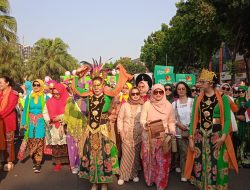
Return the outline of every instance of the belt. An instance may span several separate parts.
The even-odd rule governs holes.
[[[221,124],[221,122],[220,118],[213,118],[213,124]]]

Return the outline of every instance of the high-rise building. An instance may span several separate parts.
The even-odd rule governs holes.
[[[21,56],[24,60],[28,60],[31,56],[32,52],[32,47],[30,46],[25,46],[21,44],[18,44],[19,50],[21,54]]]

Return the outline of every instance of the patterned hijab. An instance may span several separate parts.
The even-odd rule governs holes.
[[[38,100],[41,95],[43,95],[44,91],[43,93],[44,89],[44,82],[42,80],[38,79],[37,79],[35,80],[34,80],[32,84],[34,84],[34,82],[38,82],[40,85],[40,90],[37,92],[33,92],[31,93],[31,97],[34,98],[34,103],[37,104],[38,104]]]

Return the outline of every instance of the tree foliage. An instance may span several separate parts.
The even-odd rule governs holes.
[[[36,42],[33,48],[32,53],[31,59],[29,60],[27,64],[30,69],[29,76],[32,79],[39,78],[43,79],[47,75],[53,78],[54,79],[59,80],[60,76],[61,75],[62,75],[67,71],[71,71],[75,69],[79,66],[76,59],[71,56],[67,51],[68,47],[68,45],[63,42],[60,38],[50,39],[46,39],[42,38]]]
[[[109,69],[115,69],[118,64],[122,64],[128,73],[132,74],[141,73],[145,73],[146,71],[146,67],[143,65],[144,64],[138,61],[138,62],[133,61],[131,58],[127,57],[121,57],[120,59],[115,61],[115,63],[106,63],[104,66],[104,68]]]
[[[166,55],[170,64],[175,66],[176,72],[180,72],[184,70],[188,70],[189,66],[208,67],[209,62],[214,53],[220,48],[221,44],[225,43],[231,50],[233,62],[235,59],[236,53],[241,52],[246,58],[250,57],[249,49],[250,49],[249,35],[250,29],[250,1],[246,0],[182,0],[176,4],[177,10],[176,15],[171,19],[169,27],[168,27],[163,24],[164,28],[149,35],[149,37],[144,41],[144,45],[141,49],[141,59],[146,62],[147,67],[151,70],[155,64],[165,65]]]
[[[17,26],[15,18],[10,16],[9,14],[10,10],[10,8],[8,0],[0,0],[0,44],[4,42],[15,42],[16,40],[16,36]]]

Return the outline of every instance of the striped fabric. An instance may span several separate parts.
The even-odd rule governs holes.
[[[140,170],[140,157],[141,143],[137,144],[135,147],[131,147],[127,145],[124,143],[122,143],[122,154],[120,168],[120,179],[123,179],[124,181],[128,181],[138,176],[138,170]]]

